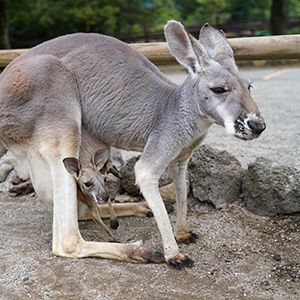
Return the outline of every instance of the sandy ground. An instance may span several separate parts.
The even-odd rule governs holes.
[[[12,198],[5,194],[0,194],[1,222],[0,229],[1,235],[0,258],[1,277],[0,282],[0,299],[178,299],[251,299],[255,300],[282,299],[300,299],[300,253],[299,249],[300,235],[300,216],[277,217],[273,218],[257,216],[246,211],[241,206],[236,205],[226,212],[217,210],[190,200],[188,222],[189,227],[201,237],[195,245],[180,245],[181,251],[195,260],[195,267],[181,271],[170,269],[164,264],[156,265],[141,265],[109,260],[91,258],[76,260],[54,257],[51,252],[51,232],[52,210],[34,197],[26,197]],[[161,250],[160,237],[153,218],[128,217],[120,219],[120,227],[114,232],[121,242],[143,239],[146,247]],[[103,241],[105,237],[96,225],[91,221],[80,222],[81,231],[85,239]],[[175,221],[174,212],[170,220]]]
[[[6,193],[0,193],[0,234],[1,238],[0,251],[0,299],[131,299],[210,299],[283,300],[300,299],[300,215],[271,217],[263,217],[247,212],[238,201],[226,211],[220,211],[191,199],[189,202],[188,227],[199,235],[198,243],[189,245],[179,245],[182,253],[189,255],[195,262],[195,267],[181,271],[170,269],[164,264],[139,265],[110,260],[90,258],[77,260],[56,257],[51,254],[52,222],[52,211],[35,197],[27,196],[12,198]],[[228,150],[238,157],[244,166],[261,154],[299,167],[299,79],[290,81],[278,78],[273,80],[271,86],[268,81],[258,81],[254,90],[255,97],[266,118],[268,129],[257,141],[245,143],[232,138],[224,138],[224,132],[215,126],[205,141],[215,147]],[[162,251],[161,239],[153,218],[128,217],[119,219],[120,227],[114,232],[121,242],[133,241],[143,239],[146,247]],[[106,241],[100,229],[91,221],[80,222],[81,233],[86,240]],[[175,221],[175,212],[170,215],[172,225]],[[287,101],[282,101],[281,90]]]

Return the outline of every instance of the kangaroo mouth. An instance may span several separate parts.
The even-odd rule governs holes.
[[[237,119],[234,124],[235,134],[234,134],[235,136],[243,139],[248,139],[246,138],[247,134],[247,131],[245,127],[244,121],[240,119]]]

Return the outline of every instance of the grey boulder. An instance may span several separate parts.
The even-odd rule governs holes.
[[[242,187],[243,193],[243,199],[247,209],[257,214],[271,216],[281,214],[291,214],[300,212],[300,171],[292,167],[280,164],[265,158],[259,158],[253,163],[249,164],[249,165],[244,178]]]
[[[230,202],[231,203],[238,200],[241,191],[242,179],[244,172],[239,161],[232,155],[225,151],[220,151],[207,145],[202,145],[196,150],[195,150],[193,155],[188,164],[188,169],[192,193],[195,198],[202,202],[212,203],[217,209],[226,208]]]

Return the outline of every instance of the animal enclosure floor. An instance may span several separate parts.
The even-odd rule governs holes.
[[[76,260],[52,256],[51,245],[52,210],[35,197],[26,196],[14,198],[5,193],[0,193],[0,234],[1,238],[0,253],[0,299],[111,299],[215,299],[280,300],[300,299],[300,252],[299,248],[300,236],[300,215],[281,217],[261,217],[248,212],[236,204],[227,211],[219,211],[189,199],[188,227],[200,236],[196,244],[180,245],[181,251],[195,260],[195,267],[180,271],[168,268],[165,264],[154,265],[132,264],[111,260],[91,258]],[[120,226],[114,233],[121,242],[134,241],[143,239],[146,247],[161,250],[161,240],[154,219],[150,218],[127,217],[119,218]],[[91,221],[80,222],[81,232],[86,240],[105,241],[105,237],[99,228]],[[173,212],[170,216],[173,225],[175,220]]]

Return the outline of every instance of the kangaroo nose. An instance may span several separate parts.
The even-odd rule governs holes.
[[[109,195],[108,194],[104,194],[103,196],[102,194],[102,198],[104,202],[108,202],[109,198]]]
[[[266,125],[264,121],[260,120],[262,121],[257,121],[249,120],[248,123],[249,128],[250,128],[254,133],[259,134],[265,130],[266,129]]]
[[[109,198],[109,195],[108,194],[100,193],[98,194],[97,194],[96,198],[98,203],[104,203],[108,202]]]

